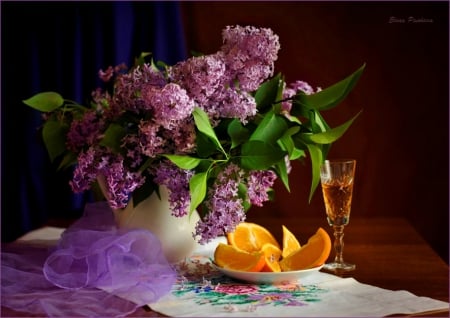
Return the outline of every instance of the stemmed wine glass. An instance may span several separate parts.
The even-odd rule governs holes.
[[[320,169],[321,179],[321,183],[327,218],[329,225],[333,227],[334,235],[334,242],[335,258],[333,262],[325,264],[323,268],[326,270],[335,272],[344,271],[351,271],[355,269],[355,264],[345,262],[343,258],[343,250],[344,244],[343,240],[344,234],[344,228],[349,222],[356,163],[356,160],[350,159],[340,159],[338,160],[325,160]]]

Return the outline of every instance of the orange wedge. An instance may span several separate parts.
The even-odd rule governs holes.
[[[285,258],[287,257],[294,252],[295,252],[301,248],[301,246],[297,239],[290,230],[288,230],[286,226],[282,225],[283,238],[282,247],[283,245],[282,253],[282,257]]]
[[[227,238],[228,244],[233,246],[244,251],[251,252],[260,251],[265,243],[270,243],[280,248],[279,244],[272,234],[264,227],[260,225],[254,223],[246,222],[240,222],[237,226],[233,232],[227,233]]]
[[[251,253],[243,251],[238,249],[233,246],[227,244],[219,243],[214,253],[214,261],[218,266],[229,269],[242,271],[255,272],[259,272],[264,267],[265,263],[265,257],[264,253],[260,251]]]
[[[264,244],[261,250],[264,254],[265,258],[265,264],[261,271],[266,272],[280,272],[281,270],[279,263],[279,260],[281,256],[282,250],[281,252],[280,248],[271,243],[267,243],[265,244]]]
[[[325,263],[331,251],[331,240],[329,235],[323,228],[319,228],[316,233],[309,238],[308,242],[299,249],[280,261],[280,266],[282,271],[289,271],[300,270],[317,267]]]

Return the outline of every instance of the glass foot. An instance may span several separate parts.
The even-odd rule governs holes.
[[[337,262],[334,262],[330,263],[326,263],[323,267],[324,270],[335,272],[350,271],[351,271],[355,270],[356,266],[355,264],[352,264],[344,262],[343,263]]]

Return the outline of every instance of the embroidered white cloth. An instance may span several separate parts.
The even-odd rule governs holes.
[[[333,317],[378,317],[396,314],[410,314],[449,310],[449,303],[425,297],[419,297],[407,291],[402,290],[392,291],[361,283],[352,278],[341,278],[330,274],[319,272],[314,273],[295,284],[269,285],[259,285],[235,281],[223,275],[211,266],[210,259],[214,249],[220,239],[196,251],[193,256],[184,262],[178,264],[179,277],[171,292],[155,303],[149,305],[153,310],[168,316],[181,317]]]

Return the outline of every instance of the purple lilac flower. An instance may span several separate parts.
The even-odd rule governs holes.
[[[151,158],[153,158],[160,154],[164,153],[164,146],[166,142],[166,139],[162,138],[159,132],[160,130],[160,126],[148,121],[142,121],[139,125],[139,141],[140,151],[145,155]]]
[[[186,91],[177,84],[169,83],[161,88],[156,86],[148,85],[145,88],[142,92],[142,98],[149,109],[151,109],[153,117],[152,120],[167,129],[173,128],[179,120],[182,120],[192,115],[195,104],[189,97]]]
[[[238,118],[243,124],[247,124],[249,118],[255,115],[257,111],[257,106],[254,97],[247,93],[242,91],[240,92],[230,88],[225,88],[216,96],[214,96],[213,104],[217,105],[216,106],[216,113],[213,118]]]
[[[189,180],[194,175],[193,171],[181,169],[174,164],[167,160],[164,160],[156,166],[150,169],[155,176],[154,180],[157,184],[166,186],[169,191],[169,203],[172,215],[177,217],[181,217],[187,215],[189,209],[190,203]]]
[[[148,89],[149,85],[161,88],[166,84],[166,81],[163,74],[153,68],[148,64],[144,64],[137,67],[127,74],[123,74],[117,77],[115,87],[114,101],[111,106],[113,108],[117,108],[121,110],[129,110],[137,113],[140,110],[148,108],[141,96],[143,89]]]
[[[114,74],[114,70],[112,66],[109,66],[105,71],[101,70],[99,70],[98,74],[100,79],[105,82],[106,82],[110,81]]]
[[[288,114],[291,112],[292,106],[292,100],[290,100],[296,93],[296,92],[293,88],[289,87],[285,87],[283,91],[283,100],[284,100],[281,105],[281,107],[282,111]]]
[[[86,152],[81,152],[78,157],[78,164],[74,171],[73,178],[69,183],[74,192],[81,192],[89,189],[92,183],[96,180],[99,175],[105,178],[107,191],[106,195],[108,202],[112,208],[122,208],[126,207],[130,196],[134,190],[142,185],[145,180],[139,173],[130,171],[124,166],[123,157],[120,155],[116,155],[104,149],[90,147]]]
[[[270,170],[259,170],[257,171],[251,171],[247,180],[247,194],[251,204],[258,206],[262,206],[264,202],[269,200],[267,191],[272,187],[274,183],[277,178],[276,174]]]
[[[179,154],[183,154],[192,153],[195,149],[195,140],[196,136],[195,131],[195,126],[193,121],[192,118],[174,123],[171,129],[165,129],[164,127],[160,126],[152,121],[141,121],[139,128],[139,149],[142,154],[151,158],[154,158],[158,155],[166,153]]]
[[[209,102],[210,97],[213,96],[218,88],[224,85],[226,67],[223,59],[223,55],[219,53],[197,57],[193,57],[185,61],[178,63],[169,69],[169,75],[171,80],[185,88],[191,98],[200,106],[208,112],[207,108],[212,105]]]
[[[250,26],[244,27],[238,26],[232,27],[228,26],[223,32],[222,36],[224,43],[221,50],[225,55],[225,59],[228,67],[229,75],[231,80],[237,79],[241,88],[247,91],[255,91],[264,80],[273,75],[274,67],[274,61],[277,60],[280,47],[278,36],[270,29],[266,28],[257,28]]]
[[[74,152],[77,152],[87,145],[88,146],[92,145],[99,139],[101,132],[104,127],[104,121],[98,117],[95,111],[92,110],[85,112],[82,118],[73,120],[70,127],[69,131],[67,134],[67,145],[68,149]]]
[[[137,168],[143,163],[144,159],[143,153],[140,150],[139,142],[139,138],[136,135],[132,134],[128,134],[130,135],[126,135],[123,139],[123,142],[121,146],[121,148],[125,149],[126,151],[125,157],[129,160],[126,161],[129,162],[131,168]]]
[[[110,104],[112,99],[110,95],[107,91],[104,91],[100,88],[95,89],[97,90],[92,91],[91,95],[93,103],[97,106],[96,111],[100,113],[103,113],[104,109],[109,107]]]
[[[108,193],[107,197],[109,205],[114,209],[121,208],[125,208],[127,205],[130,197],[134,190],[142,185],[145,180],[139,173],[129,171],[124,165],[122,156],[119,155],[115,156],[110,156],[110,161],[106,169],[100,169],[99,171],[105,178]]]
[[[246,53],[249,58],[261,60],[262,62],[271,63],[277,60],[280,47],[279,38],[270,28],[259,28],[252,26],[247,26],[243,27],[238,25],[236,26],[228,26],[224,29],[222,35],[223,41],[222,52],[229,53],[233,51],[241,51]]]
[[[115,66],[114,69],[115,74],[122,73],[126,73],[124,72],[128,70],[128,69],[127,65],[125,63],[121,63],[121,64]]]
[[[119,117],[122,113],[124,109],[117,105],[108,91],[105,91],[100,88],[95,89],[97,90],[92,91],[91,95],[93,103],[97,106],[96,110],[100,113],[107,119],[115,119]],[[111,82],[114,76],[119,77],[124,74],[128,67],[123,63],[114,67],[110,66],[105,71],[99,70],[98,74],[100,79],[105,82]]]
[[[192,117],[185,120],[179,121],[169,130],[164,129],[160,132],[162,137],[166,142],[164,150],[165,153],[182,154],[186,154],[193,153],[196,148],[196,138],[195,125]]]
[[[77,161],[78,163],[74,170],[72,179],[69,183],[72,189],[75,193],[82,192],[89,189],[92,183],[96,180],[98,173],[96,162],[96,152],[92,146],[85,152],[81,151],[78,157]]]
[[[237,68],[232,71],[230,77],[237,80],[241,89],[245,91],[253,91],[257,90],[262,82],[268,78],[273,75],[273,66],[267,65],[263,65],[257,61],[248,61],[241,69]]]
[[[312,94],[314,93],[314,89],[306,82],[297,80],[297,81],[294,82],[290,84],[290,87],[296,92],[302,91],[303,92],[308,95]]]
[[[242,200],[238,195],[238,187],[243,176],[243,172],[236,164],[230,164],[219,173],[212,187],[209,189],[205,203],[208,213],[202,220],[197,223],[194,237],[199,237],[199,243],[203,244],[207,243],[218,236],[222,235],[235,229],[236,225],[245,220],[245,213]]]
[[[214,54],[191,58],[174,66],[169,69],[169,78],[184,87],[192,99],[203,109],[207,112],[212,121],[213,125],[217,125],[221,118],[239,118],[242,123],[247,123],[247,119],[256,114],[256,103],[253,98],[248,92],[256,90],[263,81],[273,74],[274,62],[277,58],[279,47],[278,37],[269,29],[259,29],[252,27],[242,27],[238,26],[233,28],[228,27],[223,33],[224,44],[219,52]]]
[[[301,91],[307,95],[313,94],[318,92],[322,90],[321,89],[320,87],[316,88],[316,91],[306,82],[298,80],[294,82],[289,84],[289,86],[284,89],[283,94],[283,99],[287,99],[292,97],[296,94]],[[282,108],[285,112],[289,113],[291,109],[292,105],[292,103],[289,99],[288,101],[284,101],[282,104]]]
[[[109,82],[113,77],[114,75],[123,71],[127,70],[127,66],[123,63],[122,63],[118,65],[117,65],[113,68],[114,67],[110,66],[104,71],[100,69],[98,73],[100,79],[105,82]]]

